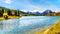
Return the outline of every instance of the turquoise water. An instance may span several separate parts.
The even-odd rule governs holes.
[[[46,28],[50,27],[51,26],[55,23],[57,22],[60,17],[60,16],[53,17],[41,16],[25,16],[27,17],[23,17],[18,19],[12,19],[0,21],[0,34],[23,34],[28,31],[30,31],[34,29],[40,28],[41,30],[41,31],[45,29]]]

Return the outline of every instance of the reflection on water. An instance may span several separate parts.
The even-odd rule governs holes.
[[[0,33],[3,34],[23,34],[27,32],[31,32],[29,31],[36,29],[40,29],[40,31],[45,30],[43,29],[47,28],[55,23],[56,23],[59,18],[58,16],[56,17],[52,17],[40,16],[31,16],[29,17],[28,15],[27,17],[23,17],[18,19],[12,19],[0,21]]]
[[[19,19],[8,19],[10,20],[6,20],[0,21],[0,26],[1,24],[0,29],[1,34],[7,34],[5,33],[9,34],[6,32],[9,32],[13,30],[14,28],[18,27]]]

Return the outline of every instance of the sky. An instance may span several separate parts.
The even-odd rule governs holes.
[[[32,11],[36,11],[34,12],[39,11],[41,12],[48,9],[54,11],[58,12],[59,10],[60,12],[60,0],[0,0],[0,6],[6,7],[12,9],[18,9],[24,11],[29,11],[27,10]]]

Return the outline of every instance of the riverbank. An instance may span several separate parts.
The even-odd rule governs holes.
[[[20,16],[8,16],[8,19],[20,18],[22,17]],[[3,17],[0,17],[0,20],[7,20]]]
[[[51,27],[45,30],[42,34],[60,34],[60,20]]]

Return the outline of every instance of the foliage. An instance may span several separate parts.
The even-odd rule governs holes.
[[[20,15],[20,11],[18,10],[14,10],[3,7],[0,7],[0,17],[2,17],[5,11],[6,13],[7,11],[8,15],[13,16],[19,16]]]

